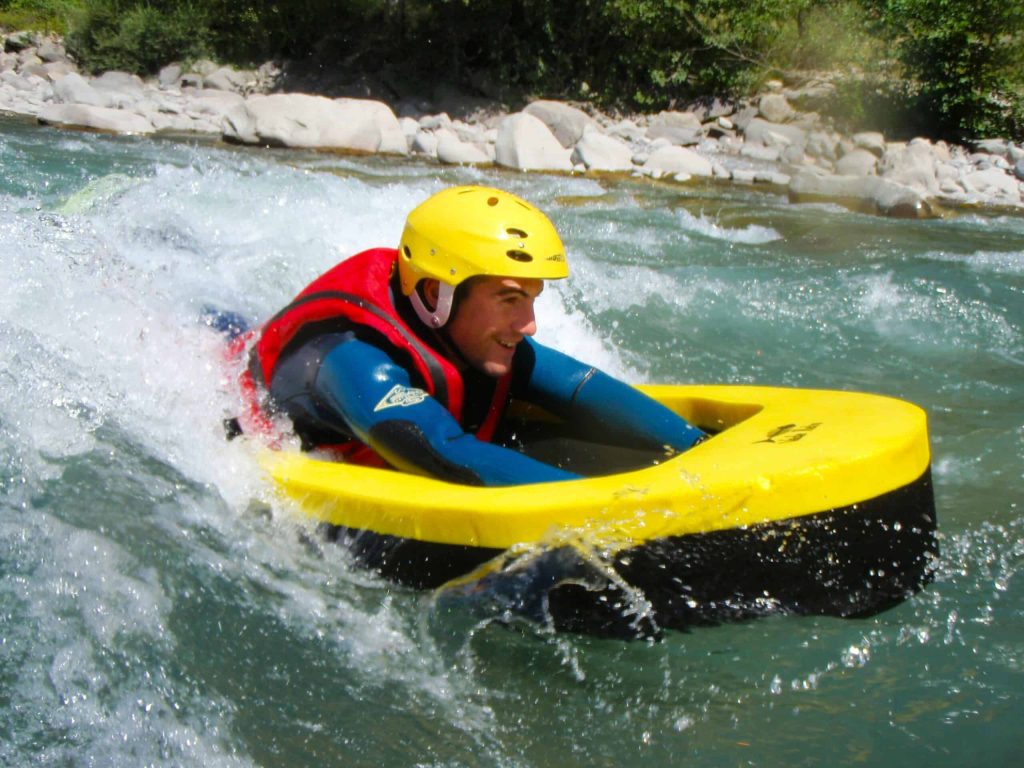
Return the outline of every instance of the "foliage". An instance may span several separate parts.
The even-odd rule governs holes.
[[[73,16],[66,42],[69,50],[88,71],[121,70],[145,74],[154,72],[161,66],[172,61],[201,57],[212,52],[208,22],[201,5],[188,2],[136,2],[132,0],[86,0]]]
[[[0,0],[0,27],[5,27],[11,30],[19,30],[30,29],[38,31],[55,32],[62,34],[66,33],[69,17],[81,4],[82,0]]]
[[[213,54],[235,63],[280,56],[298,59],[314,54],[324,67],[376,67],[375,71],[487,84],[492,92],[526,92],[571,98],[586,97],[608,106],[660,108],[710,93],[742,93],[771,73],[816,61],[829,48],[818,31],[835,14],[818,12],[824,7],[856,8],[854,0],[581,0],[575,3],[542,0],[352,0],[341,2],[329,0],[209,0],[66,0],[83,6],[72,27],[70,46],[89,70],[115,67],[146,73],[171,60]],[[828,37],[834,41],[835,29],[828,28]]]
[[[731,89],[729,64],[725,61],[717,62],[704,43],[692,12],[692,4],[683,0],[660,1],[656,0],[613,0],[607,4],[602,21],[607,26],[612,55],[594,75],[609,93],[621,93],[627,104],[646,108],[670,106],[673,102],[698,96],[706,86],[708,90]]]
[[[173,60],[213,57],[233,64],[250,65],[269,58],[289,58],[344,75],[452,82],[507,99],[526,94],[556,98],[585,98],[607,107],[662,109],[708,95],[745,95],[771,77],[797,82],[813,69],[854,75],[840,79],[833,112],[849,126],[882,121],[939,137],[966,137],[996,133],[1020,136],[1024,128],[1024,0],[576,0],[307,0],[0,0],[0,23],[61,29],[69,18],[68,46],[86,70],[123,69],[146,74]]]
[[[1024,133],[1024,2],[1020,0],[867,0],[880,29],[895,42],[905,77],[919,106],[928,115],[934,134],[966,138],[997,134],[1021,137]]]
[[[329,40],[345,40],[350,29],[358,35],[366,32],[373,13],[390,4],[373,0],[349,0],[345,3],[326,0],[250,0],[243,2],[222,0],[77,0],[82,6],[71,22],[68,45],[87,69],[94,71],[117,68],[144,74],[172,61],[212,56],[233,63],[249,63],[274,56],[305,57]]]
[[[875,73],[852,72],[834,80],[835,93],[820,109],[831,118],[837,130],[849,134],[868,130],[881,132],[890,139],[907,140],[930,133],[927,117],[917,109],[915,98],[904,81],[885,77]]]
[[[487,71],[498,81],[561,96],[585,96],[605,104],[659,108],[707,94],[746,91],[769,72],[791,63],[791,51],[797,49],[806,60],[830,46],[814,36],[826,15],[814,13],[818,7],[837,3],[850,8],[850,0],[754,0],[744,3],[733,0],[583,0],[572,5],[546,0],[522,0],[516,4],[498,0],[466,0],[435,3],[409,1],[413,37],[434,50],[416,61],[417,66],[445,70],[450,73]]]

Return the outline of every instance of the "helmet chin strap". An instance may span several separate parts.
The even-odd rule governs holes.
[[[422,299],[418,290],[414,290],[409,297],[411,303],[419,319],[425,324],[434,329],[438,329],[444,326],[449,318],[452,308],[455,286],[439,281],[437,305],[434,310],[428,309]]]

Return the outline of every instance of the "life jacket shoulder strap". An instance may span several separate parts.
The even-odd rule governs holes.
[[[285,310],[295,309],[309,303],[341,301],[368,313],[382,323],[386,324],[391,331],[399,336],[414,352],[413,358],[420,368],[434,397],[448,408],[449,388],[446,373],[433,352],[407,328],[398,322],[388,313],[370,301],[355,294],[335,290],[312,293],[302,296],[290,304]]]

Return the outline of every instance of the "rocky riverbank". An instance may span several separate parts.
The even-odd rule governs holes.
[[[281,69],[270,62],[254,71],[241,71],[207,62],[168,66],[150,80],[117,71],[90,78],[81,74],[57,37],[21,32],[4,35],[0,64],[0,111],[26,116],[48,125],[129,134],[195,134],[245,144],[418,156],[443,164],[495,165],[525,171],[595,174],[629,174],[682,183],[704,178],[744,184],[762,184],[786,191],[793,202],[824,200],[884,216],[930,217],[949,207],[978,206],[1024,209],[1024,146],[994,138],[969,147],[927,141],[894,142],[875,132],[841,136],[812,109],[830,88],[824,81],[795,91],[773,82],[764,92],[745,102],[709,101],[684,110],[621,119],[559,101],[534,101],[517,113],[469,98],[449,97],[444,104],[422,100],[377,101],[371,98],[339,98],[289,91]]]

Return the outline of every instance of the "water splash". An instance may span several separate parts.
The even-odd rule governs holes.
[[[764,244],[781,240],[783,236],[776,230],[770,227],[754,224],[739,228],[730,228],[718,223],[715,219],[704,214],[695,215],[685,210],[679,210],[677,214],[680,226],[684,231],[714,240],[718,240],[732,243],[755,244]]]

